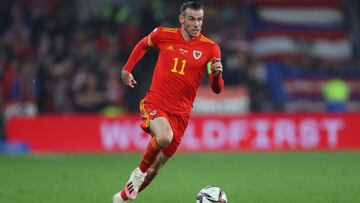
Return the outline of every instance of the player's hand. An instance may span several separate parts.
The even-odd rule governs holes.
[[[133,86],[137,84],[137,83],[134,79],[133,75],[129,72],[125,70],[122,70],[121,75],[123,81],[125,85],[130,87],[133,88],[135,87]]]
[[[211,65],[211,72],[212,72],[214,76],[218,76],[222,73],[223,69],[223,67],[221,63],[220,58],[213,58]]]

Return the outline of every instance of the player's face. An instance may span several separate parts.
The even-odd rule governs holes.
[[[202,9],[198,10],[194,10],[189,8],[187,8],[182,15],[179,16],[180,23],[181,23],[186,35],[191,38],[197,37],[200,34],[203,21],[204,12]]]

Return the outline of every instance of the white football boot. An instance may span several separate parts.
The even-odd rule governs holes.
[[[121,196],[121,192],[116,193],[113,197],[113,203],[124,203],[127,202],[123,200]]]
[[[142,173],[138,166],[131,174],[130,178],[125,187],[125,191],[127,196],[130,200],[134,200],[136,198],[140,187],[144,181],[145,178],[147,174],[146,172],[144,173]]]

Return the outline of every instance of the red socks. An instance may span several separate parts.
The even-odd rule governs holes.
[[[153,164],[157,157],[157,156],[162,148],[163,148],[162,146],[158,144],[155,137],[152,137],[148,145],[140,163],[139,167],[142,172],[146,172],[151,165]]]

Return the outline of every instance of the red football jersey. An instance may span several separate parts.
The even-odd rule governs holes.
[[[215,58],[221,58],[221,53],[219,47],[216,43],[207,38],[201,34],[197,37],[189,41],[185,41],[181,33],[181,29],[175,28],[158,27],[146,37],[150,46],[155,46],[159,48],[159,55],[154,72],[150,89],[146,95],[145,99],[157,106],[161,109],[173,114],[184,116],[188,116],[191,111],[196,94],[196,92],[201,82],[202,77],[207,70],[207,63],[212,61]]]

